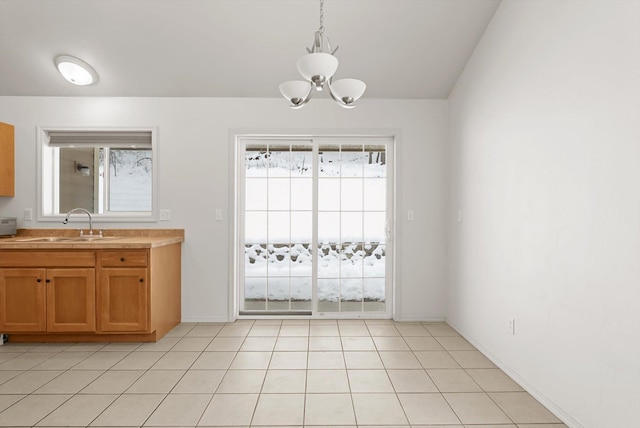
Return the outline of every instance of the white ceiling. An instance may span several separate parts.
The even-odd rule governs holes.
[[[0,0],[0,95],[93,96],[279,97],[278,86],[282,81],[297,79],[296,61],[312,43],[314,34],[319,25],[319,0]],[[356,77],[368,84],[366,98],[447,98],[501,0],[325,0],[324,26],[331,43],[340,47],[336,54],[340,62],[335,78]],[[53,58],[61,54],[76,56],[92,65],[99,74],[99,84],[87,87],[77,87],[64,81],[54,68]]]

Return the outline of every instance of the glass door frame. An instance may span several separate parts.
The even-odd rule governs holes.
[[[395,231],[396,191],[396,163],[397,135],[388,132],[376,133],[360,133],[328,134],[318,133],[313,135],[296,133],[289,134],[249,133],[238,132],[232,135],[232,151],[230,155],[234,168],[232,172],[234,187],[230,199],[233,209],[233,227],[229,234],[233,241],[233,250],[230,256],[230,269],[231,277],[229,295],[229,320],[244,319],[272,319],[279,316],[288,319],[392,319],[395,311],[394,297],[395,293],[395,256],[396,252]],[[251,142],[268,142],[276,143],[305,143],[313,145],[314,160],[316,160],[319,144],[337,143],[344,144],[373,144],[386,146],[386,201],[387,211],[385,269],[385,311],[335,312],[318,312],[317,278],[318,236],[318,203],[317,199],[318,181],[317,166],[314,162],[313,187],[313,232],[312,255],[313,259],[312,298],[312,309],[310,314],[268,314],[259,314],[241,315],[244,279],[243,265],[245,245],[244,240],[244,216],[245,162],[244,147]]]

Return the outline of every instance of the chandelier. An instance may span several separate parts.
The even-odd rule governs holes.
[[[338,50],[338,46],[332,51],[329,40],[324,34],[323,16],[324,0],[320,0],[320,27],[315,33],[314,43],[311,48],[307,48],[308,53],[297,61],[297,69],[305,80],[284,81],[279,87],[281,94],[291,103],[290,107],[296,109],[301,108],[310,100],[314,91],[323,91],[326,83],[330,96],[336,103],[345,108],[355,108],[354,102],[364,94],[367,85],[361,80],[349,78],[333,81],[333,76],[338,68],[338,60],[333,54]]]

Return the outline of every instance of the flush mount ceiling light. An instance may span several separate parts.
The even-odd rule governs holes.
[[[98,81],[98,76],[95,70],[87,63],[75,57],[64,55],[59,55],[54,60],[57,69],[66,80],[73,84],[82,86],[94,84]]]
[[[366,89],[366,84],[362,81],[355,79],[343,79],[333,82],[333,78],[338,66],[338,61],[334,54],[338,50],[337,46],[332,52],[328,37],[327,39],[324,34],[323,15],[324,0],[320,0],[320,27],[315,33],[315,38],[313,46],[307,49],[308,54],[300,58],[297,63],[297,69],[306,81],[287,81],[280,84],[279,89],[283,96],[291,103],[290,107],[295,109],[303,107],[311,98],[313,91],[322,91],[326,83],[331,97],[336,103],[345,108],[355,108],[354,102],[362,96]]]

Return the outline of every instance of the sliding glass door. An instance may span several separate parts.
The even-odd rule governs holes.
[[[244,148],[244,221],[239,224],[244,227],[243,277],[243,311],[263,311],[289,313],[296,311],[312,311],[312,283],[313,261],[312,257],[313,227],[313,146],[308,142],[248,142]]]
[[[390,315],[389,297],[391,293],[391,248],[390,243],[392,218],[392,138],[316,138],[305,140],[274,138],[241,138],[239,142],[238,213],[239,263],[237,284],[239,315],[293,315],[344,314],[350,316],[367,313],[371,316]]]

